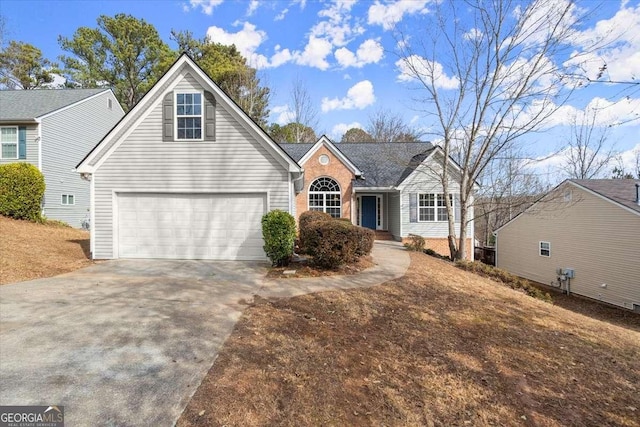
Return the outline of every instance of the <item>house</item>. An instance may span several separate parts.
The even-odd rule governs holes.
[[[446,208],[442,194],[440,175],[445,157],[441,149],[428,143],[334,143],[324,135],[314,144],[281,144],[282,148],[303,167],[305,172],[303,189],[295,198],[296,215],[308,210],[323,211],[333,216],[350,219],[352,223],[376,230],[388,231],[395,240],[404,241],[412,234],[423,236],[427,246],[442,254],[448,255],[448,225]],[[450,187],[456,222],[456,237],[460,232],[460,218],[459,193],[456,175],[459,169],[456,163],[449,159],[451,174]],[[467,228],[467,255],[470,260],[473,256],[473,207],[470,207]]]
[[[74,169],[76,165],[107,132],[124,116],[124,112],[110,89],[70,89],[52,90],[0,90],[0,131],[1,141],[0,164],[19,162],[27,162],[36,166],[44,175],[46,188],[42,205],[43,213],[47,218],[63,221],[74,227],[79,228],[88,216],[90,201],[90,184],[80,179]]]
[[[519,215],[497,230],[497,266],[517,275],[537,282],[562,288],[563,290],[640,312],[640,181],[628,179],[604,179],[600,180],[567,180]]]
[[[277,209],[293,212],[296,189],[303,180],[303,169],[231,100],[188,56],[183,54],[147,93],[77,166],[77,171],[91,183],[91,254],[96,259],[139,258],[249,260],[265,260],[261,228],[261,216],[270,210]]]

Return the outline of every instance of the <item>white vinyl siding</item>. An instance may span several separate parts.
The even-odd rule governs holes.
[[[517,275],[547,285],[557,280],[557,269],[562,268],[574,268],[575,275],[570,284],[572,292],[592,298],[629,308],[632,303],[640,304],[640,242],[638,231],[640,227],[640,216],[601,198],[569,184],[565,184],[555,195],[535,205],[498,231],[497,242],[497,266]],[[551,257],[540,256],[540,241],[550,243]],[[571,190],[572,198],[565,203],[564,192],[567,188]]]
[[[438,172],[441,168],[439,160],[432,158],[429,164],[420,167],[409,176],[402,185],[400,201],[401,215],[401,237],[408,237],[409,234],[416,234],[424,237],[433,238],[447,238],[448,234],[448,222],[446,219],[442,220],[421,220],[418,214],[418,221],[411,223],[410,212],[410,195],[414,194],[418,195],[418,205],[417,207],[419,215],[419,194],[442,194],[442,186]],[[472,239],[473,226],[472,221],[474,213],[472,205],[467,211],[467,237]],[[452,180],[449,184],[449,193],[454,194],[459,193],[459,186]],[[460,235],[460,223],[456,221],[455,226],[456,237]],[[438,215],[437,198],[436,196],[434,211],[434,215]]]
[[[90,183],[82,179],[75,170],[76,166],[121,118],[124,113],[119,106],[114,105],[112,109],[108,109],[108,99],[112,99],[116,103],[113,93],[108,90],[98,95],[65,109],[42,118],[42,171],[44,175],[46,187],[44,202],[44,213],[48,218],[64,221],[73,227],[80,228],[84,219],[88,217],[90,205]],[[74,203],[61,203],[63,194],[74,196]],[[29,135],[27,135],[27,145],[29,150]]]
[[[268,208],[289,211],[289,194],[290,182],[288,170],[268,152],[225,107],[223,101],[216,104],[216,142],[189,144],[183,141],[167,142],[162,140],[162,100],[165,94],[161,94],[150,108],[148,115],[101,165],[94,174],[95,202],[94,258],[114,258],[114,250],[113,205],[116,192],[216,193],[232,193],[257,192],[268,193]],[[202,87],[190,74],[182,75],[174,91],[181,92],[201,91]]]
[[[400,203],[401,195],[399,192],[387,194],[388,205],[388,209],[386,213],[386,216],[388,224],[388,230],[392,235],[395,240],[401,240],[401,220],[402,214],[400,210]]]

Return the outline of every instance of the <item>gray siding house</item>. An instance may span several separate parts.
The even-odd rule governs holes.
[[[77,164],[125,114],[110,89],[63,89],[61,90],[22,90],[0,91],[0,131],[1,141],[0,164],[19,162],[27,162],[36,166],[44,175],[46,188],[42,206],[44,215],[50,219],[61,220],[76,228],[81,227],[83,220],[88,217],[90,204],[90,184],[80,179],[74,169]]]
[[[141,258],[247,260],[265,260],[260,219],[264,213],[277,208],[292,213],[295,194],[294,183],[302,179],[302,169],[205,74],[187,55],[182,55],[143,98],[77,166],[77,170],[91,185],[91,251],[93,259]]]
[[[567,180],[536,203],[495,232],[497,239],[497,266],[517,275],[543,284],[559,287],[566,291],[640,312],[640,181],[629,179],[606,179],[602,180]]]

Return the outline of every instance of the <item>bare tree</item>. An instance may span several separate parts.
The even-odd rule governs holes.
[[[569,40],[577,20],[578,9],[571,3],[551,0],[535,0],[522,7],[520,2],[508,0],[471,0],[463,2],[448,0],[435,5],[431,14],[424,17],[433,21],[424,26],[430,34],[419,39],[414,33],[411,40],[399,33],[399,60],[397,64],[402,72],[401,79],[414,83],[424,115],[432,115],[434,130],[443,152],[443,166],[434,172],[441,182],[448,215],[448,239],[452,259],[466,258],[467,228],[475,184],[490,163],[508,149],[518,145],[521,137],[541,128],[545,122],[567,99],[571,87],[566,82],[562,62],[553,62],[559,57],[567,57],[570,50],[565,43]],[[453,207],[449,195],[458,191],[460,195],[460,233],[456,236]],[[459,153],[459,172],[452,173],[455,166],[446,160],[454,152]]]
[[[616,154],[613,145],[608,142],[610,127],[597,124],[597,109],[595,108],[590,111],[586,111],[581,117],[577,115],[573,117],[569,136],[564,154],[563,169],[569,178],[580,179],[591,179],[601,176],[610,166]]]
[[[310,96],[305,83],[298,74],[293,80],[290,95],[293,106],[293,123],[298,124],[294,127],[294,142],[315,142],[315,140],[308,140],[309,136],[313,134],[315,139],[315,130],[318,125],[317,115],[318,111]],[[313,130],[313,132],[304,131],[309,128]]]
[[[369,122],[366,131],[372,138],[373,142],[419,142],[420,138],[420,133],[404,121],[402,117],[388,110],[379,110],[369,115]]]

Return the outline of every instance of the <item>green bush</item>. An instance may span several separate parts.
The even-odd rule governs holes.
[[[476,261],[472,262],[464,260],[455,262],[456,266],[464,270],[473,272],[482,276],[490,278],[503,283],[513,289],[519,290],[528,295],[547,302],[553,302],[550,294],[545,292],[534,286],[527,280],[511,274],[506,271],[487,264]]]
[[[16,219],[23,219],[38,222],[42,221],[41,210],[41,204],[45,189],[45,184],[43,175],[35,166],[28,163],[20,162],[0,165],[0,214]]]
[[[296,233],[295,219],[287,212],[280,210],[274,210],[269,212],[262,217],[262,232],[265,244],[264,247],[265,252],[274,266],[284,266],[288,265],[292,258]]]
[[[422,252],[424,250],[425,244],[425,239],[421,236],[413,234],[409,234],[409,242],[404,243],[404,247],[409,250],[412,251]]]

